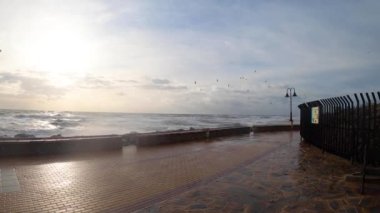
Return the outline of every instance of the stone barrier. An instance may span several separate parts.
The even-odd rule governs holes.
[[[46,139],[22,139],[4,140],[0,141],[0,156],[16,156],[35,155],[58,154],[78,153],[83,152],[92,152],[110,150],[116,150],[122,148],[122,140],[121,136],[109,136],[105,137],[76,137],[56,139],[44,138]]]
[[[227,128],[219,128],[207,129],[176,131],[166,132],[144,133],[135,133],[127,134],[123,136],[123,145],[130,145],[132,144],[141,146],[156,145],[174,143],[184,142],[189,141],[206,140],[212,138],[223,137],[242,134],[247,134],[251,132],[251,127],[231,127]]]
[[[293,124],[293,128],[291,125],[261,125],[253,126],[253,132],[257,133],[262,132],[267,132],[284,131],[299,131],[300,129],[300,125],[298,124],[294,125]]]

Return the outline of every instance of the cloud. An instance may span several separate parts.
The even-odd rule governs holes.
[[[104,77],[99,77],[89,76],[84,77],[86,78],[80,79],[79,87],[81,88],[90,89],[107,89],[114,88],[115,86],[113,81],[105,79]]]
[[[3,91],[3,94],[14,95],[21,97],[19,98],[26,97],[41,97],[54,98],[58,98],[65,94],[66,90],[62,88],[56,87],[51,85],[49,80],[42,77],[32,76],[31,75],[8,72],[0,72],[0,85],[8,84],[15,85],[19,88],[13,88],[13,90],[7,91]],[[14,91],[19,91],[15,94]]]
[[[129,83],[135,84],[140,83],[138,81],[134,80],[117,80],[118,82],[122,83],[131,84]]]
[[[187,87],[185,86],[176,86],[164,85],[166,86],[158,85],[144,85],[143,88],[148,89],[160,90],[173,91],[180,91],[187,90]]]
[[[87,75],[86,77],[78,79],[76,84],[77,84],[79,88],[86,89],[115,89],[127,87],[134,86],[139,83],[137,82],[139,81],[133,80],[116,79],[113,77],[108,77],[91,75]]]
[[[152,79],[152,83],[155,84],[160,84],[158,85],[163,84],[168,84],[171,82],[167,79]]]
[[[179,85],[169,84],[169,82],[165,83],[159,83],[155,82],[151,84],[146,84],[139,86],[140,88],[150,90],[156,90],[173,91],[183,91],[188,89],[188,87],[183,85]]]
[[[139,84],[137,84],[133,85],[137,88],[145,90],[153,91],[155,90],[160,91],[164,91],[183,92],[187,90],[188,90],[188,86],[185,85],[180,83],[176,83],[168,79],[162,78],[155,78],[145,77],[144,81],[139,82]]]

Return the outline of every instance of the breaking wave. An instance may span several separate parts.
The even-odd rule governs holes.
[[[205,128],[210,128],[235,126],[251,126],[255,124],[260,124],[287,123],[288,116],[265,116],[243,115],[214,115],[180,114],[143,114],[121,113],[96,113],[74,112],[35,111],[17,110],[0,110],[0,137],[12,137],[18,134],[24,134],[33,135],[37,137],[48,137],[54,135],[70,136],[89,135],[116,134],[123,134],[131,132],[146,132],[163,131],[196,128],[194,129]]]

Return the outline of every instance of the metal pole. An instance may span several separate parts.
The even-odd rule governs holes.
[[[295,89],[296,88],[287,88],[286,92],[286,96],[284,97],[290,97],[290,112],[289,121],[291,122],[291,126],[293,129],[293,125],[292,110],[292,96],[296,96]],[[293,90],[293,94],[292,92]]]
[[[291,88],[290,90],[290,122],[293,123],[292,116],[292,99]]]

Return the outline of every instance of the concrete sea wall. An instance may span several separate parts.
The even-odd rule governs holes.
[[[206,129],[183,131],[163,132],[136,134],[127,134],[123,136],[123,144],[128,145],[133,144],[141,146],[156,145],[172,143],[184,142],[189,141],[203,140],[220,137],[230,136],[234,135],[247,134],[251,132],[251,127],[232,127],[230,128],[224,128]]]
[[[263,132],[269,132],[286,131],[299,131],[300,129],[300,125],[298,124],[296,124],[292,126],[290,125],[263,125],[253,126],[252,130],[256,133]]]
[[[92,152],[108,150],[114,150],[122,148],[122,140],[121,136],[109,136],[107,137],[80,137],[74,138],[48,139],[37,139],[15,140],[10,140],[0,141],[0,156],[16,156],[35,155],[58,154],[76,153],[85,152]]]
[[[190,141],[205,140],[214,138],[245,134],[249,134],[252,130],[256,132],[281,131],[298,130],[300,126],[296,125],[292,128],[287,125],[273,125],[269,126],[240,127],[218,128],[180,131],[146,133],[134,133],[122,135],[91,136],[81,137],[42,138],[28,138],[24,139],[10,138],[0,140],[0,157],[36,155],[61,154],[91,152],[123,149],[122,147],[128,145],[146,146],[157,145]]]

